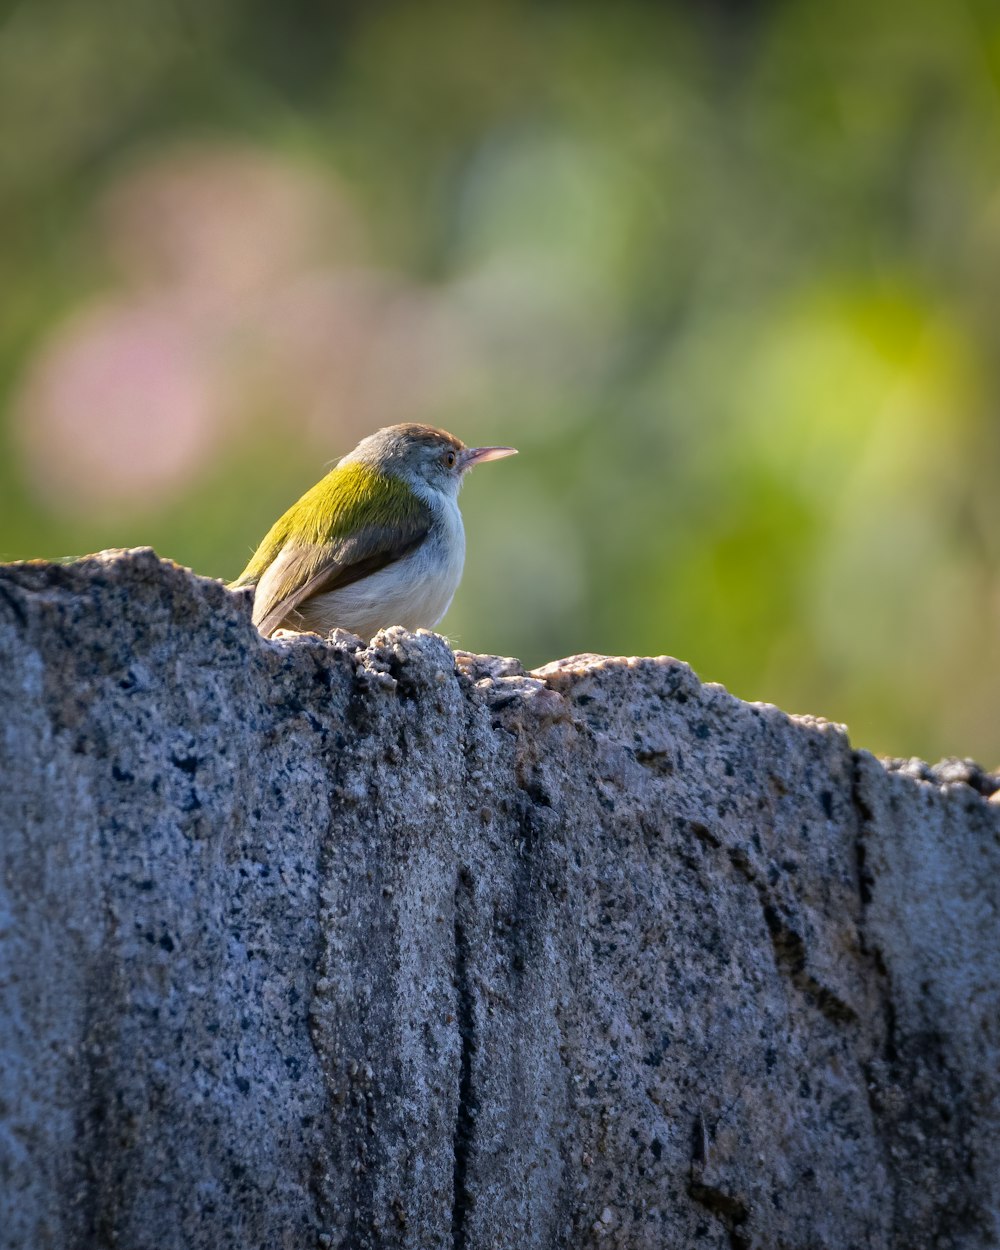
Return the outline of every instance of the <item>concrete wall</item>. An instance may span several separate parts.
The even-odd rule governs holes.
[[[156,1248],[527,1247],[983,1247],[1000,1246],[1000,803],[989,798],[1000,782],[968,767],[890,769],[852,747],[839,727],[740,702],[674,660],[576,657],[526,675],[514,661],[452,653],[438,636],[389,630],[369,649],[307,637],[267,643],[251,627],[247,601],[143,551],[60,565],[0,569],[0,1246]]]

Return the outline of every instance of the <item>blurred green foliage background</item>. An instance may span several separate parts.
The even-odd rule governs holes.
[[[459,646],[542,661],[579,650],[677,655],[739,695],[848,722],[855,743],[892,754],[1000,756],[1000,16],[993,0],[846,0],[842,3],[363,3],[32,0],[0,9],[0,558],[64,557],[107,546],[148,545],[206,575],[233,578],[274,517],[364,433],[394,420],[432,420],[471,442],[513,442],[521,457],[477,471],[462,497],[470,548],[465,580],[443,628]]]

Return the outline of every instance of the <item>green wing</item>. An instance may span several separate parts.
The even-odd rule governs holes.
[[[266,637],[307,600],[370,575],[412,551],[430,531],[431,511],[402,480],[380,474],[364,464],[353,463],[337,467],[301,498],[273,526],[232,588],[254,585],[257,589],[252,618]]]

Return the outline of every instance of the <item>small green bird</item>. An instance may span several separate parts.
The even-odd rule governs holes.
[[[461,578],[465,551],[464,529],[457,499],[465,472],[476,464],[516,454],[512,447],[468,448],[448,432],[421,424],[400,424],[380,430],[364,439],[275,523],[232,588],[255,586],[253,621],[265,637],[279,628],[327,633],[337,626],[368,639],[381,628],[395,623],[412,630],[436,625],[447,610]]]

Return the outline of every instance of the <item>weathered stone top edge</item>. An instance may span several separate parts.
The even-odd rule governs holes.
[[[984,797],[1000,802],[1000,772],[989,772],[971,758],[947,757],[932,765],[916,757],[907,758],[881,757],[879,761],[886,771],[938,786],[962,785],[970,787]]]
[[[528,671],[516,657],[483,655],[452,647],[443,636],[421,629],[414,634],[395,626],[380,632],[368,645],[347,631],[337,630],[325,638],[312,634],[282,634],[258,642],[267,649],[315,648],[348,656],[355,667],[382,669],[390,657],[412,664],[432,663],[436,671],[449,656],[459,677],[477,686],[502,686],[511,697],[529,698],[541,692],[585,702],[588,683],[645,676],[671,696],[752,710],[754,715],[787,722],[814,733],[847,736],[846,727],[817,716],[790,714],[770,703],[744,702],[717,683],[702,682],[689,664],[670,656],[625,656],[584,652],[552,661]],[[4,600],[4,584],[29,592],[60,591],[66,594],[98,582],[124,580],[141,584],[159,583],[182,599],[186,593],[204,609],[228,611],[250,630],[251,596],[247,591],[230,591],[221,580],[201,575],[171,560],[159,557],[152,548],[115,548],[67,561],[33,560],[0,564],[0,601]],[[1000,804],[1000,772],[991,772],[969,758],[948,757],[932,765],[918,758],[874,757],[885,772],[939,787],[966,786],[987,800]]]

